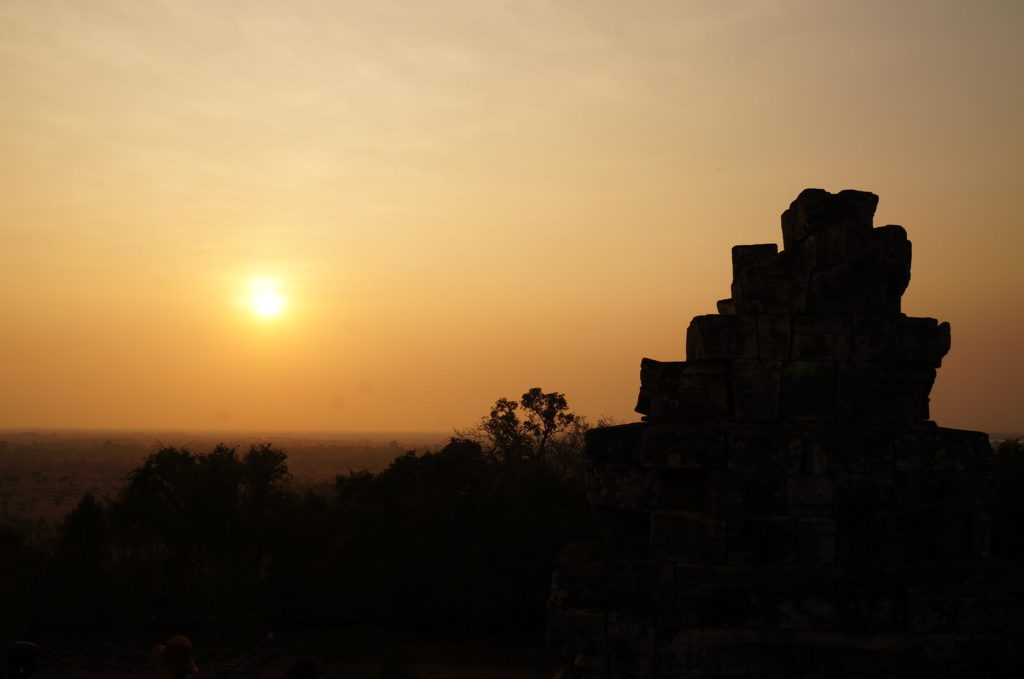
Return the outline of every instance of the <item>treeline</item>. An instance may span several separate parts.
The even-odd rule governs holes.
[[[239,625],[331,625],[368,624],[434,630],[541,634],[554,558],[565,543],[593,539],[589,510],[584,497],[582,445],[588,422],[570,412],[563,395],[533,389],[517,401],[500,399],[476,428],[458,433],[438,452],[407,452],[379,472],[349,471],[338,475],[331,489],[299,491],[290,487],[287,455],[271,444],[251,445],[245,452],[222,444],[204,453],[168,446],[151,455],[128,475],[116,497],[106,502],[88,493],[45,540],[14,521],[0,522],[0,593],[7,623],[26,628],[51,621],[83,627],[144,628],[221,628]],[[992,552],[998,558],[1024,562],[1024,444],[1011,439],[996,446],[999,484]]]
[[[582,435],[588,423],[569,412],[564,396],[533,389],[518,402],[501,399],[478,427],[458,434],[438,452],[407,452],[380,472],[351,471],[338,475],[331,491],[290,489],[287,454],[270,444],[253,445],[244,452],[224,444],[202,453],[179,447],[161,448],[131,472],[114,499],[104,502],[87,493],[47,540],[34,540],[13,523],[0,526],[0,591],[8,620],[108,627],[215,626],[313,624],[370,624],[483,631],[540,633],[554,558],[565,542],[590,538],[591,528],[582,479]]]

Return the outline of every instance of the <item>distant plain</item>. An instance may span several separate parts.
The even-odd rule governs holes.
[[[141,464],[147,456],[166,446],[184,447],[194,452],[207,452],[220,443],[237,448],[243,454],[251,444],[270,443],[287,453],[292,487],[304,489],[330,486],[337,475],[361,470],[376,471],[385,467],[396,457],[410,450],[424,452],[437,449],[452,436],[452,432],[388,432],[384,431],[287,433],[222,431],[12,430],[0,430],[0,515],[11,515],[20,519],[58,521],[78,503],[84,493],[90,492],[100,498],[113,498],[130,472]]]

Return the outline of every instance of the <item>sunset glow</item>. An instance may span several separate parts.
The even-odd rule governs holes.
[[[902,311],[952,323],[952,344],[931,394],[933,419],[950,426],[991,431],[1024,431],[1024,317],[1017,291],[1024,290],[1020,196],[1024,178],[1024,88],[1015,85],[1024,69],[1024,2],[754,0],[740,3],[586,0],[392,2],[387,0],[257,2],[8,1],[0,4],[0,306],[5,316],[0,348],[0,427],[124,427],[215,428],[223,425],[291,430],[448,430],[473,424],[499,396],[514,397],[535,386],[564,393],[576,412],[633,421],[641,357],[682,361],[686,325],[730,295],[732,245],[780,242],[779,215],[804,188],[871,190],[880,197],[875,224],[903,224],[913,242],[913,276]]]
[[[262,281],[254,283],[250,301],[251,307],[254,312],[260,316],[269,318],[280,315],[283,310],[285,305],[285,301],[282,295],[276,289],[274,282],[268,281]]]

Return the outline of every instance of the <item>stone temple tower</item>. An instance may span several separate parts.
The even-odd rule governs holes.
[[[549,608],[549,636],[577,676],[611,678],[837,677],[841,678],[1009,676],[1018,669],[1022,606],[988,553],[994,483],[992,452],[986,434],[939,427],[929,419],[929,394],[942,359],[951,345],[949,324],[901,314],[901,297],[910,280],[911,245],[902,226],[872,227],[878,196],[867,192],[806,189],[782,215],[783,250],[772,244],[733,247],[731,297],[718,302],[718,314],[694,317],[686,334],[686,362],[642,361],[638,410],[643,422],[592,430],[587,437],[588,497],[599,527],[600,543],[567,547],[555,572]]]

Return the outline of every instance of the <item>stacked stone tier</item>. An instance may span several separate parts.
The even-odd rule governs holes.
[[[768,422],[781,421],[830,422],[913,421],[928,420],[930,412],[930,394],[939,360],[898,361],[891,353],[888,360],[859,360],[843,346],[836,353],[844,358],[830,358],[823,355],[841,342],[827,331],[830,327],[847,326],[857,322],[842,318],[784,317],[779,321],[765,319],[781,331],[791,333],[791,358],[783,360],[739,355],[674,362],[663,362],[645,358],[641,364],[641,386],[636,409],[646,420],[664,422]],[[940,356],[949,344],[948,324],[937,324],[935,320],[903,317],[891,325],[914,330],[930,356]],[[697,317],[690,327],[691,334],[708,335],[719,319],[736,317],[704,317]],[[697,349],[690,355],[720,356],[723,344],[709,350]]]
[[[902,226],[871,227],[877,195],[849,190],[835,195],[819,190],[806,190],[783,215],[784,251],[774,244],[734,246],[732,297],[718,302],[719,314],[694,317],[686,334],[686,362],[661,362],[644,358],[641,367],[641,388],[636,410],[653,422],[724,421],[751,422],[794,421],[852,422],[928,420],[929,395],[942,359],[950,347],[950,326],[931,318],[913,318],[900,313],[900,301],[910,279],[911,245]]]
[[[901,313],[900,299],[910,280],[911,245],[902,226],[871,226],[878,196],[866,192],[807,189],[782,213],[783,251],[773,244],[733,247],[731,297],[718,302],[718,314],[694,317],[686,335],[686,361],[662,362],[643,358],[637,407],[645,421],[587,432],[587,500],[594,510],[600,542],[567,549],[556,568],[550,602],[551,640],[572,658],[579,677],[687,677],[856,678],[1018,676],[1024,664],[1017,638],[1024,627],[1024,579],[990,559],[991,507],[995,492],[993,454],[986,434],[939,427],[929,420],[929,395],[942,360],[950,348],[950,325]]]
[[[972,676],[963,663],[988,648],[1000,664],[1017,662],[1006,653],[1006,630],[1024,628],[1022,582],[1005,582],[1005,573],[987,563],[994,462],[987,435],[923,423],[873,424],[636,423],[588,432],[587,494],[599,527],[600,543],[574,546],[563,554],[553,581],[550,630],[553,637],[577,650],[584,676],[661,677],[812,677],[829,667],[847,677]]]
[[[984,434],[922,424],[898,427],[853,425],[803,425],[640,423],[595,430],[588,435],[588,502],[595,508],[605,541],[656,559],[697,566],[746,566],[795,564],[879,569],[974,560],[987,557],[990,529],[988,508],[994,488],[992,453]]]

